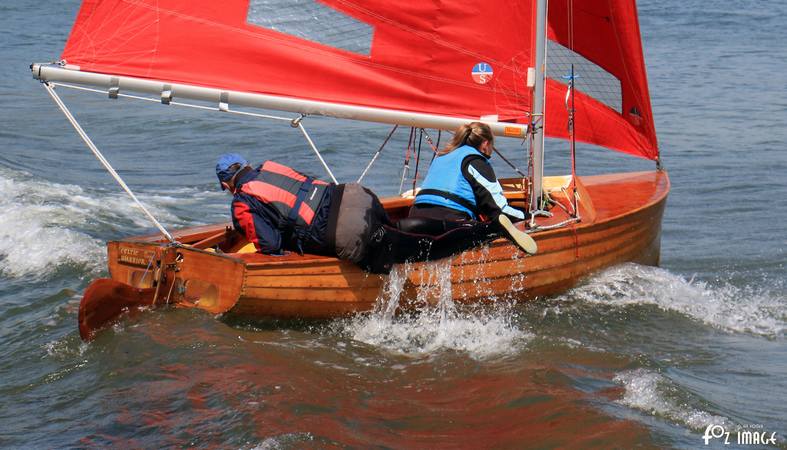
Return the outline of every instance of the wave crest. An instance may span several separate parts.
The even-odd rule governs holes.
[[[718,416],[691,406],[684,400],[678,400],[672,397],[678,396],[678,387],[671,383],[669,379],[657,373],[644,369],[637,369],[617,374],[614,379],[616,383],[621,384],[625,390],[623,397],[618,402],[629,407],[637,409],[653,415],[660,416],[685,425],[694,430],[702,430],[709,424],[723,425],[729,427],[734,425],[727,417]]]
[[[64,266],[75,266],[79,269],[94,274],[104,270],[106,254],[103,235],[111,232],[110,239],[120,234],[147,232],[153,226],[136,205],[124,192],[88,192],[80,186],[54,183],[43,179],[35,179],[32,175],[0,167],[0,274],[15,278],[30,276],[40,279],[46,278]],[[205,218],[205,213],[194,220],[181,218],[171,211],[179,207],[189,211],[196,204],[203,202],[211,193],[185,188],[174,191],[168,191],[169,195],[138,195],[149,210],[166,226],[185,226]]]
[[[784,295],[784,287],[781,282],[770,284],[764,282],[754,286],[736,286],[726,281],[720,281],[718,285],[692,279],[688,280],[664,269],[633,264],[626,264],[609,269],[594,277],[585,284],[571,290],[559,299],[578,299],[586,303],[601,304],[617,307],[640,304],[650,304],[667,311],[675,311],[712,326],[727,331],[754,334],[774,338],[783,338],[787,327],[787,300]]]

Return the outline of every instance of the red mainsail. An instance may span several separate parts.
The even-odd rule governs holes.
[[[392,2],[388,0],[311,0],[311,5],[359,25],[351,31],[325,29],[304,35],[252,18],[257,0],[84,0],[61,58],[85,71],[325,102],[456,117],[482,118],[501,122],[528,123],[532,93],[526,85],[527,69],[534,66],[535,0],[510,0],[431,2]],[[569,0],[551,0],[549,14],[549,38],[592,62],[620,81],[621,104],[617,110],[584,93],[578,81],[576,139],[652,159],[658,154],[634,0],[584,0],[572,8]],[[547,86],[547,135],[566,137],[565,84],[550,80]],[[360,48],[348,48],[332,42],[355,29],[362,31]],[[573,21],[566,13],[573,10]]]

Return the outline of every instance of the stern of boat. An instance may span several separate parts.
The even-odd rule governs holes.
[[[200,308],[215,314],[226,312],[234,305],[242,290],[244,269],[243,262],[233,257],[211,251],[199,249],[184,245],[173,245],[120,241],[108,242],[108,262],[112,279],[137,289],[157,289],[159,293],[157,301]]]
[[[245,267],[243,260],[218,252],[214,248],[202,249],[189,245],[127,240],[108,242],[107,247],[110,278],[94,280],[86,290],[80,304],[79,317],[80,335],[86,340],[90,340],[95,332],[127,311],[169,305],[199,308],[213,314],[220,314],[228,311],[235,305],[243,290]]]

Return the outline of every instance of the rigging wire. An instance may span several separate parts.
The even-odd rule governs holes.
[[[520,175],[523,177],[527,177],[527,175],[525,174],[502,154],[500,151],[493,147],[494,152],[508,165],[515,171]]]
[[[438,134],[436,146],[439,149],[441,139],[442,131],[443,130],[438,130]],[[432,162],[436,156],[437,156],[438,152],[435,152],[432,156]]]
[[[575,217],[579,217],[576,176],[576,138],[575,125],[576,113],[575,103],[576,77],[574,66],[572,62],[571,67],[569,87],[570,91],[570,108],[568,112],[568,124],[569,130],[572,179],[571,185],[572,191],[572,202],[575,214]],[[568,16],[568,24],[569,46],[570,50],[574,51],[574,9],[573,0],[568,0],[568,6],[567,10]],[[567,96],[566,101],[566,107],[569,108]]]
[[[429,134],[428,133],[424,128],[420,128],[420,131],[425,138],[426,138],[427,142],[430,146],[434,154],[436,154],[440,151],[438,149],[439,147],[439,140],[440,134],[438,134],[438,139],[438,144],[436,145]],[[438,133],[442,131],[438,130]]]
[[[415,128],[411,126],[408,142],[402,174],[399,191],[399,195],[402,195],[403,186],[406,176],[409,172],[409,163],[411,155],[411,150],[414,143],[414,138]]]
[[[376,152],[367,166],[359,177],[357,181],[360,184],[362,180],[368,171],[374,163],[398,127],[398,125],[394,125],[394,126],[387,136],[382,144]]]
[[[306,117],[302,114],[299,118],[292,120],[291,125],[300,129],[307,141],[329,175],[334,183],[338,184],[337,180],[309,135],[306,130],[302,123],[302,119]]]
[[[442,130],[437,130],[438,132],[437,142],[435,144],[431,137],[426,130],[422,128],[422,130],[433,152],[432,156],[430,160],[430,164],[434,161],[435,157],[439,155],[439,146],[442,134]]]
[[[111,175],[161,232],[171,243],[178,243],[175,239],[138,199],[103,155],[80,125],[62,100],[55,91],[54,88],[44,81],[42,84],[51,97],[86,144],[97,158]]]
[[[424,133],[424,129],[422,128],[420,129],[418,146],[416,156],[416,163],[414,175],[413,177],[412,192],[415,193],[419,170],[419,166],[421,150],[423,141]],[[435,150],[434,148],[433,146],[433,150]]]
[[[562,78],[567,79],[567,89],[564,101],[567,112],[567,128],[569,139],[569,151],[571,162],[571,184],[572,196],[570,200],[576,216],[578,216],[577,199],[576,174],[576,150],[575,127],[575,104],[574,100],[575,86],[575,81],[578,77],[574,71],[574,64],[572,63],[570,67],[570,73]]]

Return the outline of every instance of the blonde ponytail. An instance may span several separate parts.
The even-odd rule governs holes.
[[[493,144],[494,137],[489,126],[480,122],[472,122],[463,125],[458,128],[450,142],[439,153],[439,155],[447,154],[455,149],[464,145],[468,145],[478,149],[486,140]]]

